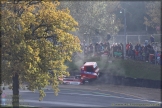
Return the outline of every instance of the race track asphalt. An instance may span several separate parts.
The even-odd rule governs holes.
[[[66,88],[62,87],[60,87],[60,91],[58,95],[59,96],[55,96],[53,90],[49,88],[48,91],[46,88],[45,91],[46,95],[43,100],[44,101],[39,101],[39,94],[37,90],[35,93],[27,90],[20,90],[20,104],[23,104],[31,106],[42,107],[58,107],[62,106],[71,107],[116,107],[120,106],[127,107],[133,107],[131,106],[138,107],[151,107],[149,106],[156,107],[160,107],[161,103],[162,102],[156,101],[148,100],[137,98],[131,96],[105,91],[94,90],[77,88],[68,88],[68,85],[66,85]],[[12,91],[10,90],[6,90],[2,91],[6,94],[6,103],[12,102],[11,101],[10,95],[12,94]]]

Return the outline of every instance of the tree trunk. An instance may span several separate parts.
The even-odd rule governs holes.
[[[12,102],[13,108],[19,108],[19,76],[16,72],[15,75],[13,77],[13,91]]]
[[[3,90],[0,89],[0,97],[2,94]],[[0,101],[0,108],[2,104],[2,98]]]

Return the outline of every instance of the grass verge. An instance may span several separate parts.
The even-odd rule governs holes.
[[[161,67],[160,65],[156,65],[148,63],[142,61],[128,60],[124,60],[117,58],[111,58],[107,59],[106,57],[92,57],[90,58],[85,58],[84,60],[80,60],[74,61],[70,63],[67,65],[69,68],[69,72],[80,72],[80,67],[84,64],[82,63],[86,61],[89,62],[97,62],[98,66],[99,67],[101,72],[106,73],[112,74],[115,75],[119,75],[128,77],[137,78],[149,79],[156,80],[161,80]],[[112,61],[113,62],[108,62],[108,61]]]

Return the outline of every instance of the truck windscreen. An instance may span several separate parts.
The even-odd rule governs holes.
[[[86,66],[86,71],[89,72],[93,72],[93,67],[91,66]]]

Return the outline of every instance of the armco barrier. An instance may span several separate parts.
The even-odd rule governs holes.
[[[161,88],[161,81],[159,80],[152,80],[148,79],[134,78],[119,76],[112,76],[107,78],[110,78],[109,83],[117,85],[132,86],[140,87],[153,88]]]
[[[128,86],[141,87],[152,88],[161,89],[161,87],[162,81],[160,80],[152,80],[148,79],[134,78],[121,76],[113,75],[106,73],[107,74],[103,73],[101,74],[103,75],[93,82],[94,85],[94,83],[101,84],[101,83],[108,84],[121,85]],[[74,73],[73,74],[74,76]]]
[[[138,78],[123,77],[121,76],[113,76],[113,78],[111,75],[112,78],[110,82],[114,81],[113,82],[113,83],[110,84],[120,85],[131,86],[139,87],[154,88],[161,88],[161,81],[157,80],[142,79]]]
[[[135,78],[120,76],[108,74],[103,74],[101,78],[99,78],[99,82],[97,81],[94,83],[100,83],[104,81],[105,81],[107,85],[108,84],[120,85],[129,86],[140,87],[153,88],[157,88],[157,89],[161,88],[161,81],[159,80],[153,80],[147,79]],[[103,81],[101,81],[102,79]]]

